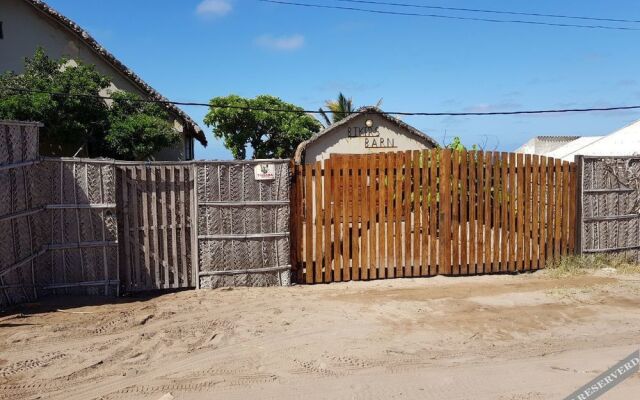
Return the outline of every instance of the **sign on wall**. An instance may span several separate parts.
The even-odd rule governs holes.
[[[254,166],[254,172],[255,180],[275,180],[275,165],[271,163],[260,163]]]
[[[367,120],[364,126],[347,126],[347,136],[350,138],[364,138],[364,147],[369,149],[384,148],[396,148],[395,142],[395,138],[386,138],[381,136],[378,126],[374,126],[372,120]]]

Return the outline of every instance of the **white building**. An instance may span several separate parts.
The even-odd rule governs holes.
[[[579,155],[594,156],[627,156],[640,154],[640,120],[604,136],[564,137],[539,137],[532,139],[515,151],[527,154],[537,154],[569,161],[575,161],[575,157]],[[562,145],[558,139],[550,146],[540,146],[536,147],[539,138],[571,138]]]
[[[98,43],[91,35],[75,23],[59,13],[40,0],[0,0],[0,72],[7,71],[22,72],[25,57],[32,57],[38,47],[42,47],[51,58],[65,57],[95,65],[97,70],[110,78],[114,88],[134,93],[144,98],[158,100],[167,100]],[[163,150],[154,157],[159,160],[193,160],[194,138],[206,146],[207,141],[203,131],[187,114],[174,105],[166,105],[172,123],[177,131],[182,133],[183,141],[174,147]]]
[[[515,150],[516,153],[531,154],[544,155],[580,138],[580,136],[536,136]]]
[[[438,147],[438,143],[433,139],[415,128],[392,116],[385,113],[377,107],[364,107],[336,123],[317,133],[308,140],[299,145],[295,154],[295,162],[299,164],[304,163],[311,163],[328,159],[331,154],[368,154],[412,150],[420,150]]]

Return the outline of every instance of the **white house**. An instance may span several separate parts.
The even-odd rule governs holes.
[[[607,135],[603,136],[565,137],[547,137],[550,138],[572,138],[559,146],[557,140],[553,146],[543,147],[538,147],[532,146],[539,137],[532,139],[515,151],[528,154],[537,154],[569,161],[575,161],[576,155],[599,156],[627,156],[640,154],[640,120],[628,125]]]
[[[144,98],[159,100],[167,100],[155,90],[98,43],[91,35],[75,23],[50,7],[42,0],[0,0],[0,71],[12,71],[19,73],[23,70],[24,58],[33,56],[37,47],[42,47],[50,57],[57,58],[64,56],[74,60],[80,60],[86,63],[95,65],[98,71],[110,77],[113,88],[135,93]],[[193,160],[194,146],[194,139],[206,145],[207,141],[203,131],[187,114],[174,105],[166,105],[174,128],[182,134],[183,141],[174,147],[163,150],[154,157],[158,160]]]
[[[311,163],[328,159],[331,154],[374,154],[372,153],[427,149],[438,147],[438,143],[433,139],[415,128],[375,107],[365,107],[322,130],[297,147],[294,159],[297,164]]]
[[[580,136],[536,136],[515,150],[516,153],[531,154],[544,155],[549,152],[557,149],[575,140],[580,138]]]

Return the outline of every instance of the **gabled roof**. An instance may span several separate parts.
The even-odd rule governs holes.
[[[574,153],[587,146],[604,137],[602,136],[586,136],[584,137],[580,137],[556,149],[545,154],[545,156],[555,158],[561,159],[573,162],[574,160]]]
[[[111,53],[103,47],[86,31],[77,24],[57,11],[52,8],[42,0],[23,0],[45,15],[49,17],[74,34],[100,57],[124,75],[144,92],[151,99],[159,101],[169,101],[144,81],[140,77],[127,67]],[[196,139],[206,146],[207,142],[204,132],[188,115],[177,106],[172,104],[164,103],[168,111],[184,121],[185,127],[190,133]]]
[[[565,155],[565,159],[573,161],[573,159],[576,155],[593,156],[631,156],[640,154],[640,119],[628,125],[605,136],[599,137],[595,140],[578,148],[574,149]]]
[[[299,144],[294,155],[294,160],[297,164],[301,163],[304,152],[308,145],[316,141],[323,136],[332,131],[346,124],[361,115],[366,114],[373,114],[381,116],[394,124],[406,130],[417,139],[420,141],[429,143],[435,147],[439,147],[439,144],[432,138],[419,130],[395,117],[386,113],[379,108],[374,106],[366,106],[360,108],[353,113],[315,134],[307,140]]]

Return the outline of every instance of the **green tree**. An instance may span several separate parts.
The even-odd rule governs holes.
[[[340,91],[336,100],[328,100],[325,102],[325,106],[328,110],[327,112],[322,108],[319,109],[320,114],[326,127],[345,118],[356,111],[352,98],[348,98]],[[379,107],[382,103],[382,98],[376,103],[376,107]],[[327,115],[328,113],[332,114],[331,118]]]
[[[0,74],[0,119],[30,120],[42,122],[44,126],[41,131],[41,155],[73,156],[81,147],[89,157],[111,157],[129,160],[144,158],[179,139],[177,133],[167,130],[166,112],[156,105],[144,105],[132,102],[137,96],[123,92],[115,92],[112,108],[99,95],[110,86],[110,79],[98,72],[94,66],[64,58],[50,59],[40,47],[32,57],[25,60],[24,72],[20,75],[10,71]],[[129,134],[134,135],[129,139],[125,139]],[[130,105],[124,106],[125,99]]]
[[[273,96],[261,95],[251,99],[233,95],[222,97],[216,97],[210,100],[210,109],[204,119],[205,124],[213,128],[214,135],[224,141],[225,147],[231,151],[235,159],[246,159],[248,147],[252,150],[252,158],[288,158],[292,157],[299,143],[309,138],[321,129],[321,125],[314,117],[304,113],[303,109]],[[266,111],[274,109],[286,111]]]
[[[180,141],[180,135],[171,125],[168,121],[168,112],[157,104],[137,101],[141,99],[137,95],[124,92],[117,92],[112,95],[113,103],[110,108],[109,117],[109,129],[105,139],[105,148],[104,153],[115,158],[131,160],[145,160],[159,150],[170,146]]]
[[[456,150],[460,151],[465,150],[467,149],[462,142],[461,138],[457,136],[452,139],[452,141],[445,147],[452,150]],[[472,145],[472,150],[478,150],[478,146],[475,144]]]

